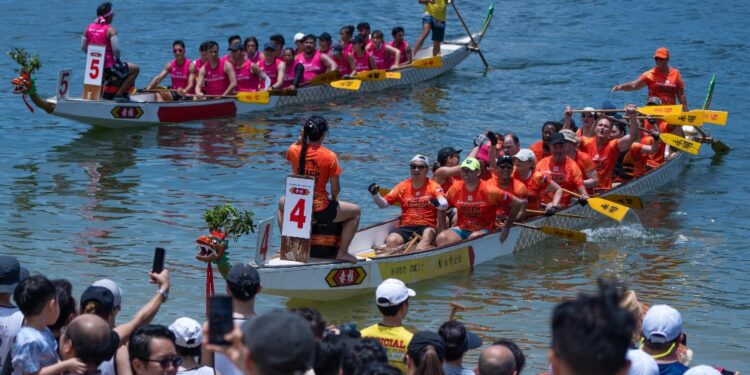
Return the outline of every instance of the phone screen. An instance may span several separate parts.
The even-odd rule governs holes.
[[[164,267],[165,250],[164,248],[156,247],[154,253],[152,272],[157,273],[161,273]]]
[[[223,337],[233,329],[233,324],[232,298],[226,295],[211,296],[209,302],[209,343],[220,345],[226,345],[230,344]]]

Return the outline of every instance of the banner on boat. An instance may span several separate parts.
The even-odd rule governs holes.
[[[282,236],[309,239],[311,231],[312,212],[314,185],[315,179],[296,176],[291,176],[286,179],[285,200],[282,224]]]

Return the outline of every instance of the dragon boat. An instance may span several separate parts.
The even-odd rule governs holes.
[[[156,102],[156,93],[141,93],[130,95],[130,102],[120,102],[105,100],[89,100],[79,97],[68,97],[72,69],[62,70],[59,75],[57,95],[46,99],[38,96],[31,76],[38,67],[29,67],[17,60],[21,65],[20,76],[12,81],[15,94],[28,95],[35,105],[50,114],[97,126],[113,128],[129,128],[242,116],[249,115],[256,112],[297,106],[310,103],[333,100],[342,97],[383,90],[399,86],[410,86],[437,77],[450,71],[463,61],[474,51],[478,51],[478,44],[482,39],[492,19],[494,4],[489,7],[480,32],[473,34],[474,44],[468,35],[462,38],[446,41],[441,48],[442,62],[441,66],[430,68],[419,68],[409,67],[399,70],[402,78],[381,80],[363,81],[359,90],[355,91],[334,88],[326,84],[299,88],[294,96],[271,95],[265,104],[248,103],[229,98],[198,101],[189,100],[170,102]],[[432,57],[432,46],[419,50],[414,59]],[[27,103],[28,108],[33,111],[32,107]]]

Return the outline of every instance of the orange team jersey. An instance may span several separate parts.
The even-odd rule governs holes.
[[[588,179],[588,175],[590,171],[595,170],[595,165],[591,157],[588,153],[576,149],[576,157],[575,161],[582,173],[584,180]],[[593,191],[593,189],[588,189],[587,187],[587,191],[590,195]]]
[[[589,154],[594,162],[597,172],[598,182],[595,190],[605,190],[611,188],[613,173],[619,157],[620,152],[618,146],[619,139],[614,139],[607,142],[602,148],[598,148],[596,142],[596,137],[585,138],[583,142],[583,150]]]
[[[444,193],[448,191],[453,184],[458,181],[461,181],[461,178],[458,176],[450,176],[441,186],[442,189]]]
[[[633,143],[630,148],[630,149],[623,159],[622,165],[626,172],[632,176],[632,178],[639,178],[645,173],[645,169],[649,154],[645,154],[641,151],[644,145],[651,145],[653,142],[653,138],[647,137],[642,139],[642,143]]]
[[[535,172],[547,177],[565,189],[572,191],[578,191],[583,185],[583,176],[581,170],[575,162],[567,156],[564,162],[560,163],[556,163],[551,156],[543,159],[536,166]],[[554,193],[546,192],[540,195],[541,203],[548,203],[552,201]],[[560,204],[563,208],[570,204],[570,195],[567,193],[563,193]]]
[[[541,197],[546,194],[546,191],[550,184],[551,178],[540,173],[532,173],[529,178],[525,183],[527,190],[527,209],[538,210],[541,208]]]
[[[512,198],[510,194],[498,188],[491,185],[487,181],[480,180],[478,186],[475,191],[471,192],[466,189],[464,181],[455,182],[446,195],[450,206],[456,207],[457,211],[457,225],[460,229],[472,232],[482,230],[487,230],[492,231],[495,227],[496,215],[497,209],[501,206],[510,205]]]
[[[655,154],[649,154],[647,157],[647,164],[651,169],[656,168],[663,164],[665,159],[666,145],[664,142],[660,142],[658,149]],[[666,121],[662,120],[656,120],[658,121],[657,125],[660,133],[666,133],[670,132],[671,127]],[[644,128],[650,131],[653,126],[647,121],[645,121]]]
[[[663,105],[675,105],[676,101],[677,95],[684,90],[685,86],[680,73],[677,69],[669,67],[669,72],[665,75],[659,71],[655,66],[641,75],[638,79],[647,83],[648,91],[648,97],[654,96],[659,97]]]
[[[503,188],[503,187],[499,185],[499,177],[493,174],[493,177],[491,181],[491,185],[495,186],[504,191],[508,192],[519,199],[523,200],[527,200],[528,196],[528,191],[524,182],[512,177],[509,184],[507,188]],[[503,206],[497,209],[496,216],[508,217],[510,213],[509,206]]]
[[[323,146],[317,145],[308,145],[307,149],[304,172],[304,176],[310,176],[315,178],[315,186],[313,206],[313,211],[318,212],[323,210],[328,206],[329,202],[328,191],[325,189],[331,176],[341,176],[342,170],[338,163],[337,157],[335,153]],[[292,144],[284,157],[292,163],[293,174],[297,172],[301,148],[301,144]]]
[[[445,196],[440,184],[428,178],[421,188],[417,189],[413,188],[411,178],[409,178],[396,185],[384,198],[386,202],[391,205],[398,202],[401,206],[400,227],[409,226],[425,226],[436,227],[437,223],[436,219],[437,209],[429,202],[433,198],[437,198]]]
[[[535,159],[537,162],[546,157],[551,155],[550,152],[544,149],[544,144],[542,140],[540,140],[530,145],[529,149],[534,153],[535,157]]]

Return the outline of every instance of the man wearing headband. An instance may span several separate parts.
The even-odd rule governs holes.
[[[442,189],[438,183],[427,178],[429,166],[429,161],[426,156],[418,154],[411,159],[410,166],[410,177],[396,185],[384,198],[379,195],[380,186],[374,182],[367,189],[372,195],[373,200],[381,209],[397,203],[401,205],[401,212],[399,228],[389,234],[386,240],[386,246],[388,250],[397,249],[413,236],[420,235],[421,239],[416,248],[418,252],[430,248],[437,234],[437,209],[446,210],[449,204],[444,196]]]

